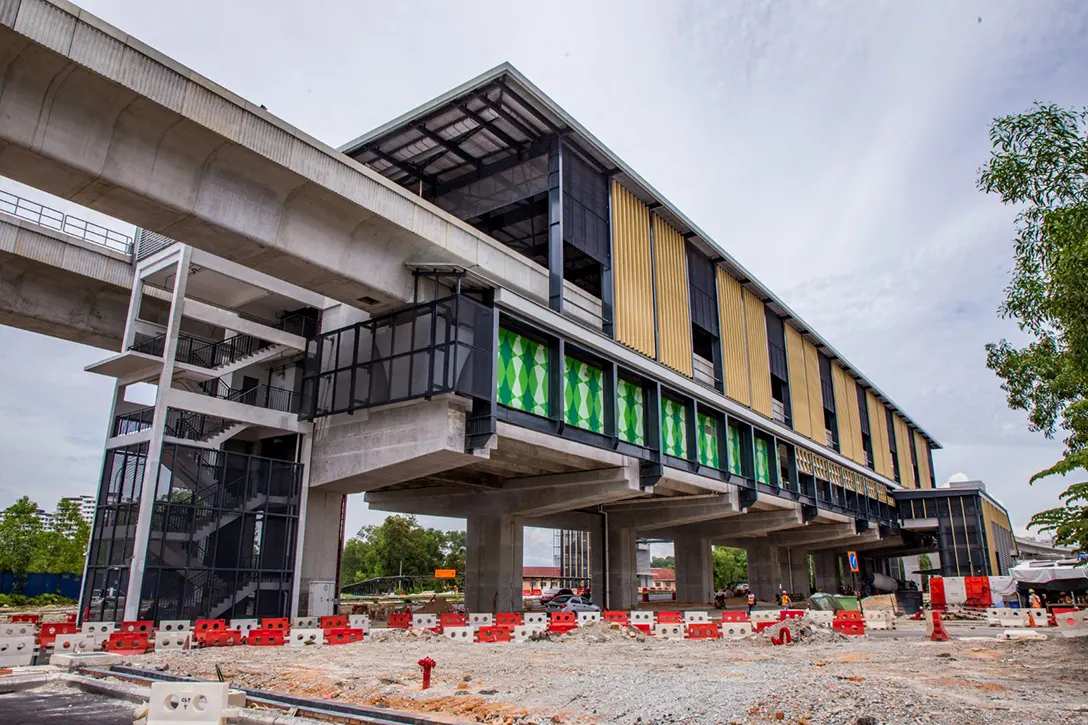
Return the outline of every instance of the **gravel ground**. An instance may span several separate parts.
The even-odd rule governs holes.
[[[601,625],[554,640],[515,644],[467,645],[395,631],[378,631],[365,643],[319,648],[218,648],[131,658],[136,667],[165,666],[172,672],[213,679],[215,664],[236,684],[314,697],[442,715],[449,722],[538,723],[792,723],[803,725],[933,724],[970,725],[1088,723],[1088,638],[1022,642],[976,639],[934,643],[918,638],[838,638],[828,632],[791,646],[773,647],[762,635],[739,641],[666,641],[632,635]],[[418,659],[429,656],[437,661],[430,690],[421,692]]]

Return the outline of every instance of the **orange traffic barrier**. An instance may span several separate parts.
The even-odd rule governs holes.
[[[629,614],[625,611],[605,611],[603,614],[604,621],[621,625],[622,626],[629,626]]]
[[[744,623],[749,622],[749,617],[747,613],[742,611],[736,612],[722,611],[721,622],[726,623]]]
[[[862,612],[858,610],[840,610],[835,613],[835,621],[846,622],[864,622],[864,616]]]
[[[281,646],[285,644],[285,636],[283,630],[271,629],[255,629],[250,630],[246,638],[247,644],[251,646]]]
[[[719,639],[721,635],[718,623],[712,622],[704,623],[692,623],[687,625],[686,638],[692,640]]]
[[[509,627],[497,626],[489,626],[485,627],[480,627],[477,632],[476,643],[506,642],[511,641],[511,630]]]
[[[264,618],[260,620],[260,629],[268,631],[272,630],[286,632],[290,631],[290,618]]]
[[[680,624],[684,622],[681,612],[669,612],[663,611],[657,613],[657,622],[661,624]]]
[[[929,638],[933,641],[948,641],[950,636],[942,620],[940,611],[934,610],[932,613],[932,631]]]
[[[409,629],[412,625],[412,615],[409,613],[390,613],[388,616],[387,626],[390,628]]]
[[[844,635],[859,636],[865,634],[865,629],[864,622],[835,620],[832,624],[834,630]]]
[[[245,639],[240,631],[236,630],[205,630],[199,639],[205,647],[215,647],[236,646],[246,644]]]
[[[75,624],[65,623],[46,623],[41,626],[41,630],[39,634],[39,645],[44,648],[53,646],[56,638],[59,635],[75,634],[79,632],[79,628]]]
[[[549,616],[548,630],[551,632],[563,633],[568,632],[578,627],[575,614],[572,612],[551,612]]]
[[[141,620],[139,621],[123,621],[118,631],[125,633],[142,633],[150,635],[154,628],[154,622]]]
[[[508,627],[521,626],[523,623],[523,619],[521,613],[497,613],[495,617],[495,625],[498,626]]]
[[[328,645],[346,644],[363,640],[364,634],[361,628],[340,627],[338,628],[330,628],[325,631],[325,638]]]
[[[104,648],[109,652],[125,654],[144,654],[150,649],[148,633],[140,632],[114,632],[109,635],[108,641],[104,644]]]
[[[12,614],[9,621],[12,623],[23,623],[36,624],[40,622],[41,617],[37,614]]]
[[[441,613],[439,620],[440,628],[451,627],[462,627],[467,626],[467,618],[465,614],[459,613]]]
[[[320,627],[324,630],[346,628],[348,627],[348,622],[346,617],[341,615],[320,616]]]

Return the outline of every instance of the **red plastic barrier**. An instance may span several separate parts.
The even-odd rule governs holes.
[[[323,630],[348,628],[348,624],[347,617],[340,615],[320,616],[320,626]]]
[[[749,622],[749,617],[747,613],[740,611],[736,612],[722,611],[721,623],[745,623]]]
[[[642,623],[637,623],[632,625],[635,628],[647,634],[652,634],[652,627],[650,624]]]
[[[805,613],[805,610],[793,609],[780,610],[780,621],[787,619],[797,619],[803,617]]]
[[[944,625],[940,611],[932,611],[932,621],[933,627],[930,636],[931,641],[947,641],[951,638]]]
[[[684,622],[681,612],[669,612],[663,611],[657,613],[657,622],[661,624],[680,624]]]
[[[966,604],[971,607],[986,608],[992,606],[991,592],[988,577],[965,577]]]
[[[931,608],[936,611],[943,611],[947,606],[946,596],[942,577],[930,577],[929,584],[931,599]]]
[[[39,646],[44,647],[53,647],[56,637],[60,635],[75,634],[79,632],[79,628],[75,624],[65,623],[47,623],[42,625],[39,635]]]
[[[115,632],[110,634],[108,641],[104,645],[105,650],[109,652],[125,654],[144,654],[150,649],[148,633],[135,632],[131,633],[125,632]]]
[[[578,627],[577,622],[576,615],[572,612],[553,612],[549,614],[548,630],[551,632],[566,633]]]
[[[865,634],[864,622],[839,620],[835,620],[832,625],[834,630],[845,635],[859,636]]]
[[[37,614],[12,614],[10,618],[10,623],[25,623],[36,624],[40,622],[41,616]]]
[[[864,622],[864,616],[862,612],[855,610],[841,610],[836,612],[835,617],[835,622]]]
[[[603,614],[604,621],[621,625],[622,626],[629,626],[629,614],[625,611],[605,611]]]
[[[264,618],[260,620],[260,629],[267,631],[273,631],[290,632],[290,618]]]
[[[758,633],[763,631],[763,630],[776,625],[779,624],[779,621],[758,621],[752,623],[754,631]]]
[[[401,629],[410,629],[412,625],[412,615],[409,613],[389,613],[387,624],[388,628]]]
[[[237,630],[207,630],[202,633],[200,640],[205,647],[219,647],[245,645],[246,641],[241,632]]]
[[[246,640],[247,644],[251,646],[281,646],[285,644],[285,636],[283,630],[269,629],[254,629],[249,631]]]
[[[361,628],[339,627],[335,628],[330,628],[325,631],[325,637],[327,644],[331,645],[346,644],[363,640],[364,634]]]
[[[500,626],[490,626],[488,627],[480,627],[476,634],[476,643],[507,642],[511,641],[511,628]]]
[[[462,627],[467,626],[467,616],[460,613],[444,613],[440,615],[439,620],[440,628],[451,627]]]
[[[65,614],[64,622],[73,624],[77,623],[78,617],[75,612]]]
[[[123,621],[119,628],[119,632],[132,634],[137,633],[142,633],[150,635],[154,628],[154,623],[151,621]]]
[[[222,631],[227,629],[227,622],[223,619],[197,619],[194,626],[194,632],[198,634],[215,631]]]
[[[523,619],[521,613],[497,613],[495,617],[495,626],[510,627],[521,626],[523,623]]]
[[[712,622],[707,622],[705,623],[692,623],[687,625],[686,638],[692,640],[718,639],[721,635],[718,623]]]

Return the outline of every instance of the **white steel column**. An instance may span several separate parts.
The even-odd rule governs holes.
[[[184,304],[191,249],[181,244],[175,260],[176,273],[163,349],[163,365],[157,385],[150,439],[143,474],[139,512],[136,528],[124,612],[124,620],[136,620],[138,616],[142,586],[142,577],[146,562],[155,492],[159,471],[167,411],[166,398],[172,382],[178,337]],[[134,296],[142,290],[142,279],[148,272],[138,265],[133,288]],[[130,331],[126,328],[126,339]]]

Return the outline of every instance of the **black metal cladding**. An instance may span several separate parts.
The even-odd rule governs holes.
[[[692,323],[698,326],[715,337],[719,337],[719,318],[716,294],[716,276],[715,265],[705,255],[689,243],[686,247],[689,279],[689,297]]]
[[[476,398],[491,399],[493,381],[493,309],[465,295],[452,295],[319,335],[308,344],[302,396],[302,416],[309,419],[412,399],[454,392]]]
[[[836,412],[831,362],[829,358],[822,352],[818,352],[818,356],[820,373],[822,398],[824,409],[832,413]]]
[[[868,413],[866,393],[865,389],[858,383],[856,383],[857,395],[861,428],[863,434],[871,436],[872,434],[870,429]]]
[[[783,382],[788,383],[788,379],[783,319],[766,307],[765,309],[771,374],[777,377]]]
[[[607,177],[574,153],[565,148],[562,161],[563,187],[563,225],[564,241],[606,267],[610,265],[609,194]]]

